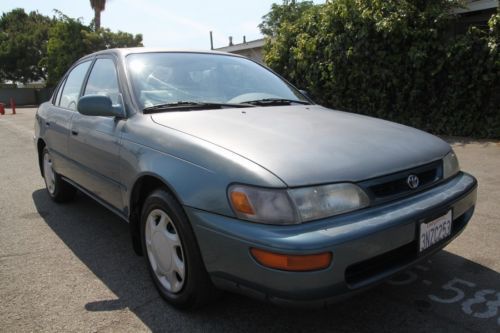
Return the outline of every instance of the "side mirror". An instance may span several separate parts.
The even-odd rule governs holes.
[[[78,112],[84,115],[91,116],[118,117],[124,117],[124,111],[122,105],[117,105],[113,106],[111,98],[107,96],[101,95],[87,95],[80,98],[78,102],[77,107]]]

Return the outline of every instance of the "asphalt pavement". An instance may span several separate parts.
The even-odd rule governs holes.
[[[478,203],[475,214],[466,230],[451,244],[429,260],[368,291],[323,310],[287,309],[227,293],[219,300],[202,309],[190,312],[177,311],[159,297],[147,272],[144,260],[134,254],[130,242],[127,224],[88,197],[78,193],[77,200],[67,204],[55,204],[49,199],[38,169],[36,153],[32,139],[35,109],[18,109],[17,115],[0,115],[0,332],[63,331],[104,332],[112,331],[127,332],[157,331],[174,332],[446,332],[500,332],[500,216],[497,210],[500,205],[500,142],[449,139],[458,154],[462,168],[476,176],[479,181]]]

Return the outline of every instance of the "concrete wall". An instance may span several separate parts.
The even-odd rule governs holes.
[[[231,45],[215,49],[217,51],[233,53],[248,57],[257,62],[263,63],[263,48],[265,44],[265,39],[259,39],[239,44]]]
[[[40,89],[32,88],[0,88],[0,102],[10,106],[10,98],[14,98],[16,105],[20,106],[25,105],[38,105],[50,99],[53,89],[51,88],[44,88]]]
[[[263,63],[263,51],[262,47],[257,47],[259,48],[254,48],[242,50],[234,51],[232,53],[238,54],[249,58],[260,63]]]

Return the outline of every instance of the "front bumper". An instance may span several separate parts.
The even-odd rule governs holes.
[[[377,283],[419,261],[444,247],[462,231],[472,216],[476,201],[477,180],[469,174],[461,173],[453,178],[431,189],[401,200],[339,216],[299,225],[277,226],[252,223],[187,207],[185,209],[194,229],[206,268],[215,284],[219,287],[283,305],[308,305],[323,306]],[[333,253],[332,263],[326,270],[309,272],[288,272],[267,268],[257,263],[248,251],[252,247],[286,254],[311,254],[329,251]],[[450,237],[422,253],[418,253],[418,225],[452,209],[453,216],[452,233]]]

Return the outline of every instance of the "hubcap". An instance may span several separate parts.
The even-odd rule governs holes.
[[[185,264],[182,244],[178,235],[176,228],[167,213],[159,209],[155,209],[149,213],[146,222],[145,233],[147,253],[151,267],[156,276],[164,288],[173,293],[179,292],[183,288],[185,277]]]
[[[45,153],[43,162],[44,178],[46,184],[47,190],[48,190],[50,194],[54,194],[55,190],[55,175],[52,166],[52,161],[50,155],[47,153]]]

